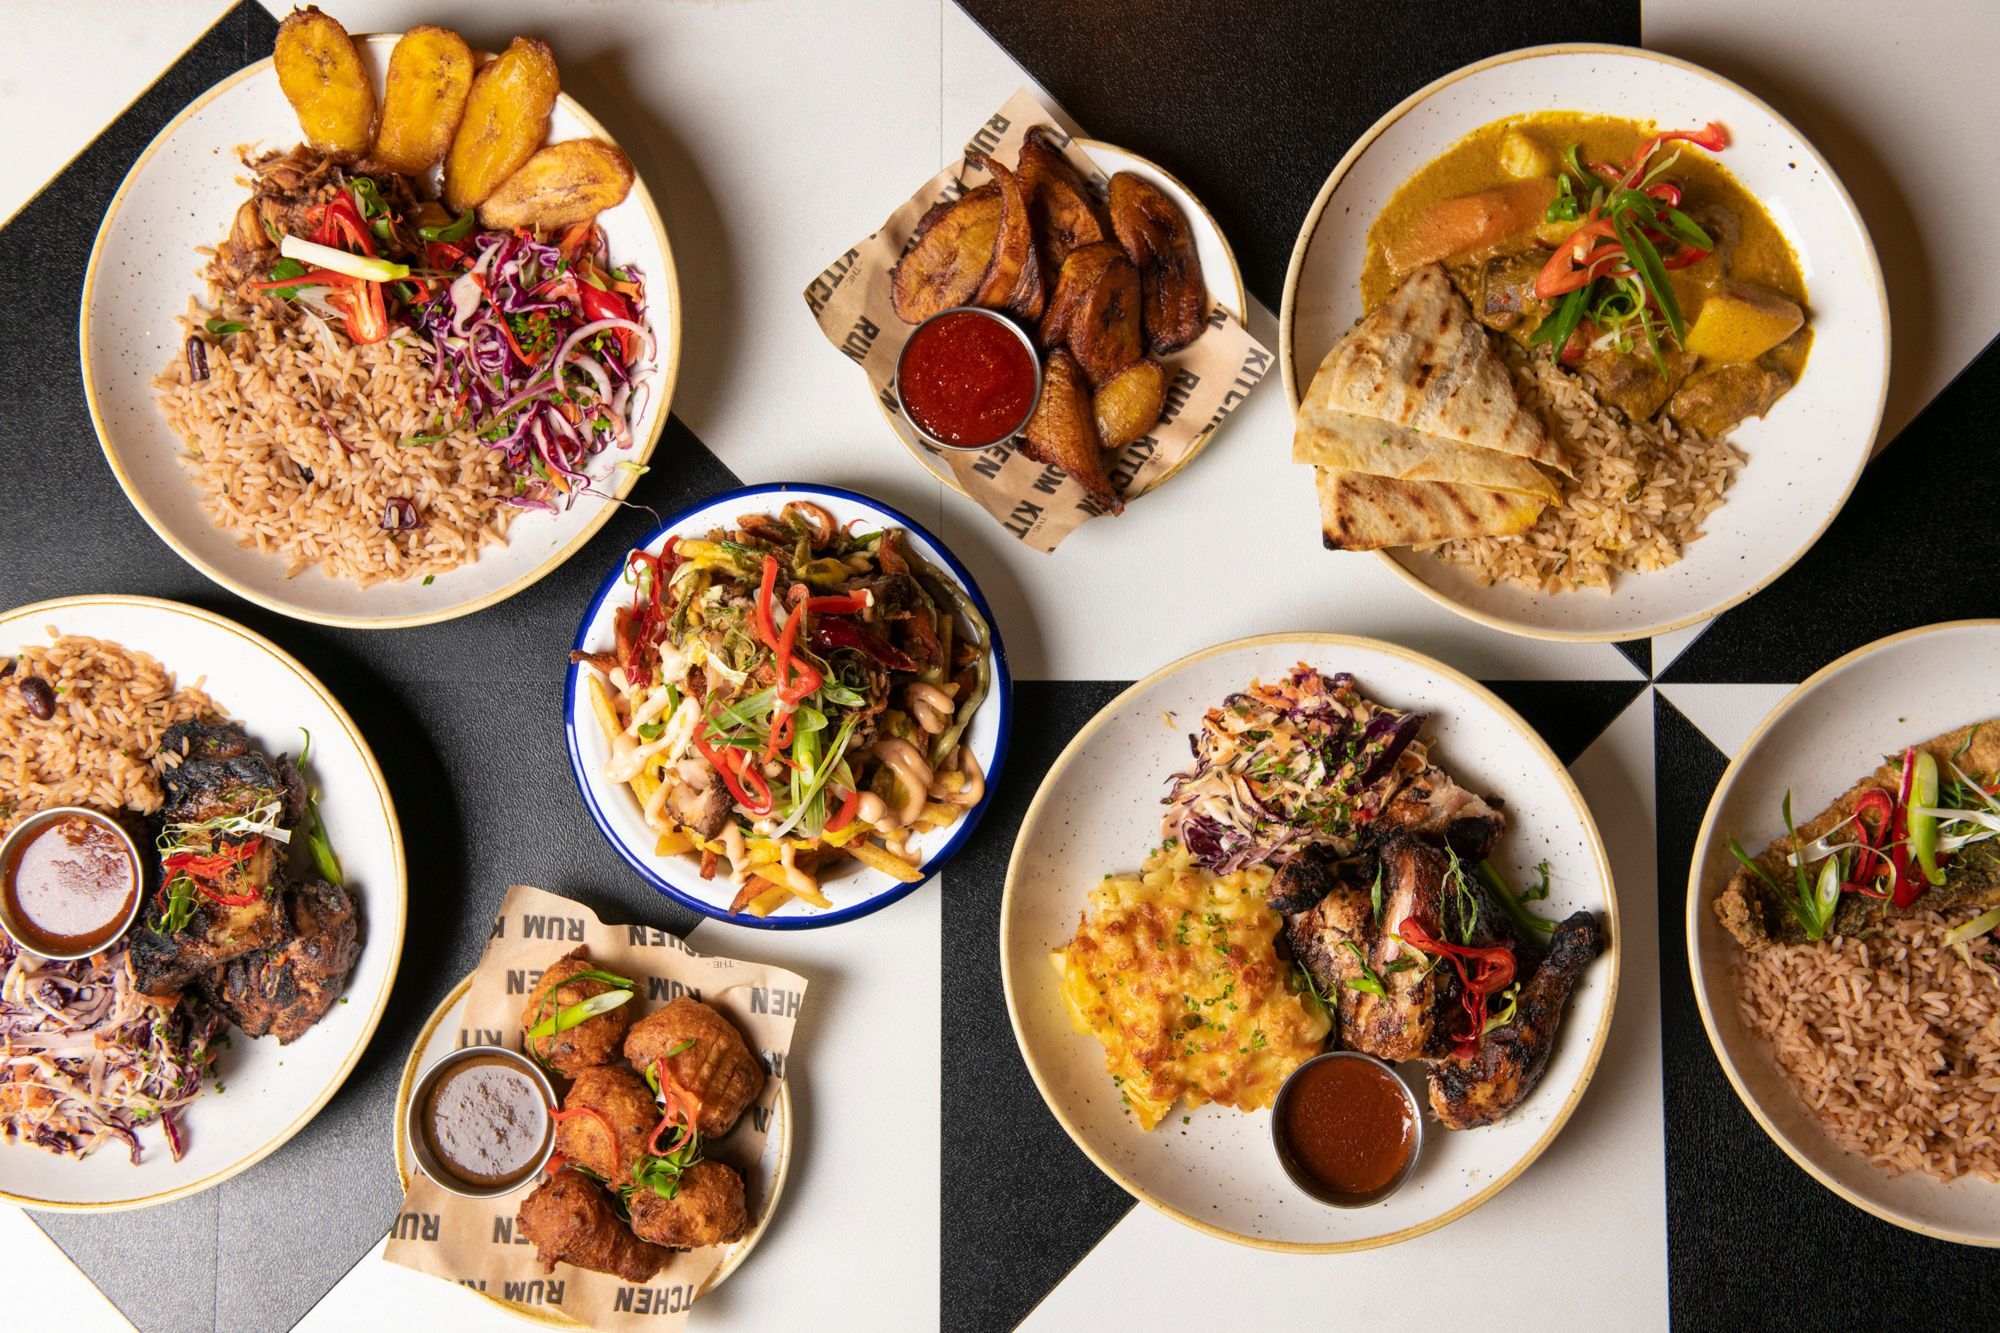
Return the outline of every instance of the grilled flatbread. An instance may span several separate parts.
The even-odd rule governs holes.
[[[1371,550],[1397,546],[1423,546],[1459,537],[1518,534],[1532,526],[1544,506],[1542,499],[1478,487],[1439,482],[1416,482],[1320,467],[1315,473],[1325,547],[1336,550]]]
[[[1301,419],[1322,423],[1333,412],[1373,418],[1440,439],[1524,459],[1573,476],[1564,454],[1536,413],[1524,405],[1510,373],[1441,265],[1430,264],[1416,270],[1336,344],[1320,365],[1301,407]]]
[[[1474,448],[1373,419],[1342,412],[1301,413],[1294,435],[1293,462],[1414,482],[1438,481],[1469,485],[1556,502],[1560,495],[1552,479],[1528,460],[1482,448]]]

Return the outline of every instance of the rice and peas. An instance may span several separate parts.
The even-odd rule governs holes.
[[[1745,456],[1724,438],[1706,439],[1676,427],[1670,420],[1632,421],[1602,404],[1581,379],[1504,337],[1492,341],[1512,370],[1525,402],[1543,417],[1573,467],[1575,479],[1556,477],[1561,499],[1543,509],[1533,526],[1520,535],[1459,538],[1430,548],[1441,561],[1467,569],[1484,587],[1504,582],[1541,592],[1567,592],[1582,588],[1608,589],[1616,575],[1657,571],[1677,562],[1722,500]]]
[[[162,1010],[136,993],[122,942],[88,959],[66,962],[40,959],[0,934],[0,1138],[79,1158],[110,1142],[119,1142],[139,1161],[138,1126],[159,1122],[175,1159],[183,1153],[179,1112],[200,1095],[222,1025],[219,1014],[187,1000]],[[0,662],[0,835],[38,810],[71,805],[143,815],[159,810],[164,798],[153,756],[169,726],[222,714],[198,683],[180,687],[156,659],[108,640],[62,635]],[[32,679],[48,688],[23,688]]]
[[[1976,950],[1956,951],[1943,938],[1953,924],[1932,912],[1893,920],[1877,933],[1829,937],[1816,943],[1774,944],[1744,955],[1734,971],[1740,1013],[1746,1028],[1765,1041],[1803,1106],[1842,1148],[1895,1175],[1917,1170],[1946,1182],[1968,1174],[2000,1184],[2000,962],[1988,939]]]
[[[432,204],[417,204],[401,177],[373,183],[299,149],[250,161],[256,191],[233,227],[205,270],[212,310],[191,301],[182,348],[153,381],[163,413],[186,446],[184,460],[208,518],[246,548],[285,559],[288,579],[311,568],[360,585],[433,576],[473,562],[487,545],[504,543],[518,509],[553,513],[594,492],[593,459],[604,450],[631,450],[657,348],[647,327],[644,277],[635,269],[613,267],[606,240],[593,221],[570,229],[558,244],[521,233],[470,230],[470,214],[458,224],[419,226]],[[271,247],[281,228],[362,255],[403,256],[415,272],[404,281],[361,282],[308,270]],[[372,320],[355,293],[375,301]],[[271,290],[285,276],[300,284]]]

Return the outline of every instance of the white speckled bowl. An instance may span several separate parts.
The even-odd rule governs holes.
[[[1387,643],[1339,634],[1269,635],[1220,645],[1171,664],[1122,693],[1077,734],[1044,779],[1018,834],[1003,898],[1000,948],[1008,1010],[1024,1060],[1053,1113],[1079,1147],[1116,1183],[1172,1218],[1224,1239],[1275,1250],[1330,1252],[1371,1248],[1415,1237],[1464,1215],[1498,1193],[1547,1148],[1579,1100],[1602,1052],[1616,996],[1621,935],[1609,866],[1593,820],[1567,771],[1524,721],[1484,687],[1439,662]],[[1249,1114],[1211,1105],[1192,1112],[1177,1106],[1151,1134],[1138,1130],[1105,1070],[1101,1045],[1072,1029],[1047,955],[1071,939],[1089,890],[1106,873],[1131,871],[1160,837],[1160,801],[1169,778],[1189,763],[1188,735],[1204,712],[1256,678],[1273,679],[1302,661],[1325,672],[1351,671],[1364,694],[1390,706],[1427,712],[1431,752],[1468,790],[1504,796],[1509,826],[1494,859],[1517,885],[1545,858],[1551,865],[1552,898],[1536,910],[1556,919],[1582,908],[1594,909],[1608,930],[1608,949],[1578,984],[1541,1084],[1515,1113],[1493,1126],[1456,1134],[1432,1126],[1415,1173],[1394,1195],[1369,1207],[1337,1210],[1308,1197],[1288,1179],[1273,1149],[1268,1110]],[[1421,1089],[1421,1066],[1409,1062],[1398,1070]]]
[[[50,641],[47,631],[109,639],[155,657],[184,686],[199,685],[271,753],[298,753],[303,728],[312,734],[308,773],[318,789],[324,827],[361,906],[362,952],[339,1003],[308,1032],[286,1047],[272,1037],[252,1040],[234,1031],[216,1066],[227,1090],[209,1089],[183,1113],[186,1155],[174,1162],[158,1125],[138,1130],[144,1154],[136,1165],[116,1142],[79,1161],[13,1143],[0,1143],[0,1199],[42,1210],[103,1211],[149,1206],[201,1192],[239,1173],[280,1148],[330,1100],[359,1059],[381,1017],[400,962],[407,899],[403,842],[388,786],[365,740],[342,706],[310,672],[269,641],[212,612],[152,598],[94,594],[0,611],[0,658]]]
[[[1741,1100],[1772,1140],[1808,1173],[1848,1202],[1900,1227],[1943,1240],[2000,1247],[2000,1186],[1967,1176],[1949,1184],[1913,1173],[1895,1179],[1837,1145],[1803,1107],[1762,1039],[1744,1029],[1731,973],[1742,953],[1709,907],[1736,867],[1726,844],[1731,837],[1754,849],[1783,834],[1779,804],[1787,789],[1800,816],[1824,809],[1834,798],[1903,746],[2000,714],[2000,620],[1954,622],[1915,629],[1864,646],[1823,668],[1786,696],[1757,728],[1721,779],[1707,810],[1690,865],[1687,904],[1687,945],[1695,994],[1712,1047]]]
[[[1309,213],[1294,250],[1283,294],[1279,364],[1294,411],[1325,354],[1362,313],[1359,284],[1368,230],[1398,185],[1460,138],[1495,120],[1537,112],[1579,111],[1653,121],[1665,129],[1722,121],[1732,140],[1719,159],[1743,185],[1763,199],[1799,256],[1807,284],[1814,343],[1802,380],[1764,420],[1747,422],[1731,436],[1750,458],[1682,562],[1663,571],[1621,577],[1608,594],[1591,591],[1546,596],[1509,586],[1483,588],[1465,571],[1408,548],[1381,553],[1408,582],[1450,609],[1494,628],[1545,639],[1608,640],[1651,636],[1716,614],[1752,595],[1784,572],[1817,540],[1844,503],[1872,449],[1886,396],[1890,342],[1886,293],[1872,241],[1850,197],[1818,152],[1770,107],[1737,85],[1683,61],[1634,48],[1570,45],[1523,49],[1471,65],[1428,86],[1385,115],[1338,163]],[[1299,486],[1311,480],[1300,465]]]
[[[394,628],[446,620],[493,605],[538,581],[582,547],[614,510],[610,502],[586,496],[561,515],[529,513],[516,517],[505,546],[488,547],[477,561],[433,578],[361,587],[310,570],[287,580],[285,559],[242,548],[206,518],[180,456],[185,448],[157,408],[151,382],[184,342],[178,324],[190,296],[203,294],[197,247],[217,244],[245,196],[238,146],[288,147],[301,137],[267,58],[220,82],[174,118],[139,157],[107,210],[86,270],[79,337],[85,393],[106,458],[134,507],[173,550],[221,586],[279,613],[321,623],[359,628]],[[637,481],[628,471],[611,469],[612,457],[645,463],[666,423],[680,352],[680,303],[675,266],[663,224],[642,179],[623,203],[599,217],[615,262],[638,264],[647,279],[648,319],[659,342],[648,402],[633,426],[635,447],[594,459],[600,488],[621,499]],[[612,136],[566,93],[552,114],[549,140]],[[378,81],[397,35],[356,38]]]

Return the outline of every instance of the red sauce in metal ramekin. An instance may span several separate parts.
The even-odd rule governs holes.
[[[901,354],[898,389],[903,405],[914,424],[935,439],[956,447],[973,448],[994,444],[1011,436],[1024,425],[1035,401],[1039,378],[1034,358],[1017,333],[999,319],[977,311],[961,310],[938,317],[919,328]]]

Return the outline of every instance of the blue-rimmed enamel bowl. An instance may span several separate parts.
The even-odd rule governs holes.
[[[967,740],[986,777],[987,796],[954,824],[914,839],[924,879],[908,884],[851,861],[829,874],[820,887],[834,907],[821,910],[795,898],[765,918],[729,912],[734,887],[725,875],[703,881],[697,858],[654,854],[658,834],[648,826],[630,788],[603,777],[610,746],[591,713],[581,664],[572,664],[565,678],[564,723],[572,771],[587,810],[614,850],[659,892],[704,915],[741,925],[771,929],[806,929],[828,926],[865,916],[896,902],[929,881],[974,832],[997,789],[1011,728],[1012,684],[1000,630],[981,591],[966,569],[936,537],[904,514],[867,496],[836,488],[773,483],[730,491],[674,516],[647,538],[642,548],[657,554],[669,537],[700,535],[717,528],[733,527],[741,514],[777,511],[788,501],[810,501],[826,507],[841,525],[858,519],[861,532],[887,526],[904,529],[911,548],[955,580],[986,619],[991,632],[992,690],[967,730]],[[582,652],[607,651],[614,646],[613,615],[630,586],[623,582],[624,553],[599,588],[581,620],[573,647]]]

